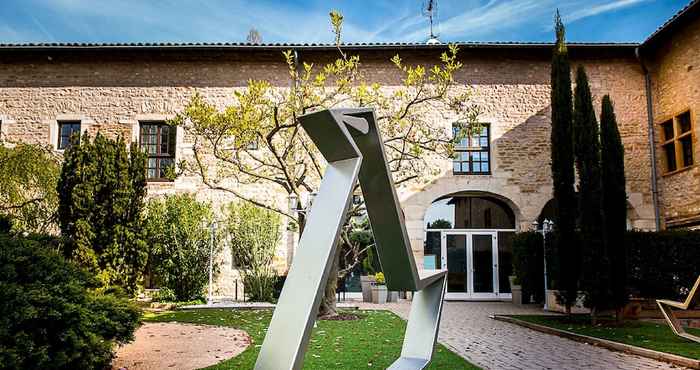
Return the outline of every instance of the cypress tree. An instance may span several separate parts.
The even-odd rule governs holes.
[[[146,191],[144,154],[132,144],[130,156],[122,139],[111,140],[98,133],[93,141],[86,134],[79,143],[75,140],[65,153],[65,159],[58,185],[60,226],[63,240],[62,249],[64,256],[95,273],[106,286],[114,285],[122,287],[129,293],[134,293],[140,280],[147,260],[147,249],[143,227],[142,215]]]
[[[602,106],[600,122],[601,128],[601,152],[605,154],[602,158],[602,185],[603,211],[606,228],[605,238],[611,267],[610,286],[612,297],[612,302],[617,311],[618,321],[621,317],[621,311],[627,302],[628,298],[626,287],[627,265],[627,252],[625,247],[624,238],[626,228],[627,198],[625,189],[624,150],[617,124],[613,104],[609,96],[605,95],[602,100]]]
[[[557,10],[555,19],[556,43],[554,48],[551,69],[551,117],[552,121],[551,138],[551,164],[553,183],[553,194],[557,205],[555,217],[556,247],[560,274],[555,278],[559,282],[560,296],[568,314],[577,297],[580,266],[580,253],[575,233],[576,207],[576,199],[574,189],[574,163],[572,121],[572,105],[571,74],[567,48],[565,42],[565,29]]]
[[[593,104],[587,76],[583,67],[579,66],[577,70],[576,81],[573,122],[574,132],[574,149],[579,180],[581,245],[583,266],[582,287],[586,294],[586,305],[592,309],[592,317],[595,322],[596,312],[603,308],[609,300],[609,285],[608,278],[609,266],[603,238],[604,232],[603,227],[600,150],[599,131]]]

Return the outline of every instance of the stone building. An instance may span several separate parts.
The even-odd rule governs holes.
[[[192,142],[182,131],[163,124],[181,110],[195,91],[221,108],[231,102],[233,90],[244,87],[249,79],[266,79],[276,87],[286,88],[290,82],[281,51],[294,50],[302,61],[328,60],[337,54],[333,45],[153,44],[1,44],[0,49],[0,131],[4,140],[49,144],[60,150],[71,131],[122,135],[142,143],[155,139],[161,148],[149,161],[149,195],[195,191],[199,197],[220,204],[231,200],[226,195],[212,191],[194,177],[181,176],[173,181],[163,181],[160,169],[191,154]],[[511,275],[509,239],[515,231],[533,229],[533,223],[551,217],[550,128],[550,64],[552,43],[459,43],[462,68],[455,78],[473,89],[472,99],[482,110],[483,133],[464,140],[458,147],[457,159],[436,163],[442,173],[427,184],[402,188],[400,194],[415,255],[428,268],[443,267],[449,269],[449,299],[507,299],[511,295],[506,276]],[[700,6],[695,0],[641,44],[585,43],[568,45],[573,66],[586,66],[598,113],[602,96],[609,93],[614,102],[625,150],[629,228],[648,229],[700,226],[700,170],[696,164],[700,78],[695,62],[700,58]],[[344,50],[360,56],[367,79],[390,87],[401,85],[400,76],[389,59],[398,52],[407,64],[432,64],[447,45],[403,44],[350,44]],[[216,293],[226,296],[234,295],[235,272],[225,251]],[[283,271],[293,254],[295,235],[288,233],[280,246],[278,263]],[[283,195],[262,187],[248,187],[240,191],[266,196],[285,206],[288,201]],[[451,130],[453,122],[444,121],[445,130]]]

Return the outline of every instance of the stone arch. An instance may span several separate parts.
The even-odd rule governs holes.
[[[546,202],[536,219],[536,220],[540,226],[545,219],[554,220],[554,213],[556,208],[556,204],[554,198],[552,198]],[[634,207],[630,200],[626,201],[627,205],[627,223],[628,229],[633,228],[634,221],[640,218],[638,210]]]
[[[518,208],[509,198],[494,193],[481,191],[463,191],[444,195],[434,200],[425,210],[423,226],[430,228],[429,224],[444,221],[443,227],[433,226],[432,228],[454,228],[463,229],[467,228],[482,229],[516,229],[518,222],[517,218]]]

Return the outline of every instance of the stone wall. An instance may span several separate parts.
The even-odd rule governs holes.
[[[123,52],[45,52],[3,55],[0,71],[0,117],[3,121],[3,134],[11,140],[50,144],[52,128],[58,119],[73,117],[89,124],[88,132],[102,131],[114,136],[136,137],[139,120],[166,119],[180,111],[195,91],[221,108],[230,102],[233,89],[243,87],[249,78],[270,79],[275,87],[284,88],[290,84],[281,53],[249,51],[179,53],[124,51]],[[482,108],[481,122],[491,124],[492,174],[484,176],[470,175],[452,176],[450,159],[437,159],[435,165],[442,173],[428,182],[400,189],[400,194],[415,255],[422,256],[424,232],[423,216],[430,205],[438,197],[461,191],[483,192],[504,199],[514,210],[519,229],[527,229],[551,197],[550,152],[549,143],[550,125],[549,50],[465,50],[460,54],[464,67],[455,78],[471,89],[474,102]],[[594,51],[573,59],[574,65],[582,63],[588,70],[597,111],[603,94],[609,93],[614,101],[626,152],[626,173],[632,225],[638,228],[653,228],[650,187],[650,164],[646,133],[644,82],[641,69],[629,52],[611,56]],[[400,75],[389,61],[395,50],[362,51],[363,67],[368,80],[379,82],[391,88],[400,85]],[[214,202],[217,206],[232,199],[227,194],[208,190],[196,177],[181,176],[172,183],[154,183],[149,185],[150,196],[176,192],[196,192],[198,198]],[[233,296],[232,282],[237,276],[230,262],[230,256],[224,253],[221,257],[223,264],[217,287],[218,294]],[[406,63],[433,63],[439,59],[439,51],[404,51],[400,53]],[[275,201],[282,208],[286,203],[285,195],[271,188],[249,187],[241,191]],[[280,244],[278,264],[281,271],[285,269],[290,245],[295,235],[288,234]],[[177,159],[191,155],[191,140],[178,132]],[[336,54],[318,51],[301,52],[302,59],[313,62],[328,60]],[[445,130],[451,130],[452,119],[436,111],[433,118],[444,123]]]
[[[550,163],[550,67],[548,59],[530,60],[506,59],[495,62],[489,59],[471,58],[463,60],[465,68],[458,76],[460,81],[473,87],[475,102],[484,110],[480,121],[491,124],[492,172],[490,176],[466,175],[452,175],[450,161],[441,162],[443,174],[429,184],[401,192],[414,255],[422,257],[425,230],[424,215],[431,203],[442,196],[458,192],[466,191],[490,195],[505,200],[513,209],[516,216],[516,226],[521,230],[529,230],[552,195]],[[583,65],[588,73],[596,110],[599,115],[602,96],[609,93],[615,104],[619,127],[625,148],[625,161],[631,227],[650,230],[655,226],[650,185],[650,157],[646,132],[646,111],[643,72],[635,58],[611,59],[573,58],[572,67]]]
[[[700,54],[700,22],[691,22],[659,40],[654,53],[647,55],[652,82],[655,136],[657,145],[657,157],[660,209],[662,218],[667,227],[697,226],[700,222],[700,168],[697,164],[700,159],[698,155],[698,136],[700,132],[697,124],[700,117]],[[660,144],[664,140],[660,124],[685,111],[690,111],[693,130],[693,143],[694,165],[668,174],[666,164],[666,156]]]

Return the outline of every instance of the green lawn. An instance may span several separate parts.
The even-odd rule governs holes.
[[[700,344],[676,336],[665,323],[660,324],[644,321],[626,321],[620,325],[612,320],[606,320],[595,326],[591,326],[589,316],[576,316],[571,320],[561,316],[521,315],[513,315],[512,317],[533,323],[579,334],[628,344],[663,352],[675,354],[694,359],[700,359]],[[700,335],[700,329],[686,329],[690,333]]]
[[[381,369],[388,367],[400,354],[405,326],[405,321],[388,311],[348,311],[359,315],[362,319],[349,321],[319,321],[313,333],[305,359],[305,369],[360,369],[364,368]],[[208,369],[252,369],[271,317],[271,310],[208,310],[179,311],[145,315],[144,322],[181,322],[235,327],[246,331],[253,338],[253,344],[239,356],[211,367]],[[479,369],[443,346],[438,344],[429,369]]]

